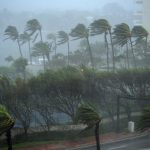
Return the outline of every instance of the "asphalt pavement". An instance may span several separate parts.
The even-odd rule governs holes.
[[[145,136],[140,136],[127,139],[114,142],[109,143],[105,143],[101,145],[101,150],[150,150],[150,135],[143,135]],[[78,150],[96,150],[96,146],[94,145],[90,145],[92,146],[86,146],[81,148],[75,149]]]

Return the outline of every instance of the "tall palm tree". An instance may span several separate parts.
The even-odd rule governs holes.
[[[35,43],[32,49],[33,49],[32,56],[38,57],[36,56],[42,56],[43,58],[44,70],[46,66],[45,60],[45,56],[50,64],[50,59],[51,45],[50,46],[48,42],[44,42],[40,41],[40,42]]]
[[[29,54],[29,58],[32,65],[31,49],[31,43],[30,45],[31,38],[29,34],[25,31],[23,34],[20,34],[20,38],[21,44],[29,43],[28,44]]]
[[[94,106],[88,103],[83,103],[78,107],[77,114],[77,119],[79,122],[84,124],[87,125],[87,128],[85,129],[89,129],[95,127],[95,135],[97,150],[100,150],[100,146],[99,131],[99,125],[101,121],[101,118],[98,112]]]
[[[136,38],[136,43],[137,43],[143,40],[144,38],[145,40],[145,46],[146,48],[145,53],[147,49],[147,42],[148,36],[148,32],[144,27],[140,26],[134,26],[132,29],[132,37]]]
[[[89,41],[89,29],[85,27],[86,26],[82,24],[78,24],[76,27],[71,30],[70,37],[71,35],[74,39],[75,40],[82,39],[86,39],[87,41],[89,54],[91,62],[92,67],[94,70],[94,62],[92,53]]]
[[[56,35],[52,33],[51,33],[47,35],[47,39],[51,41],[54,46],[53,46],[55,53],[55,57],[56,55],[57,44],[56,41]]]
[[[42,27],[38,20],[36,19],[32,19],[28,21],[27,20],[26,26],[26,30],[25,31],[29,32],[30,37],[31,36],[35,34],[35,36],[33,40],[33,43],[35,41],[39,34],[40,34],[40,40],[43,41],[42,34]]]
[[[90,35],[93,36],[101,34],[104,34],[105,47],[107,52],[107,69],[109,72],[109,46],[107,37],[108,33],[110,35],[110,39],[112,52],[113,68],[113,70],[115,70],[115,66],[114,53],[113,43],[112,40],[111,27],[108,21],[104,19],[98,19],[100,20],[95,20],[94,22],[90,24]]]
[[[133,43],[131,37],[132,39],[132,35],[130,29],[128,25],[124,23],[122,23],[117,25],[116,25],[114,29],[113,35],[113,39],[115,40],[114,42],[122,47],[125,45],[127,46],[127,56],[128,54],[128,42],[130,45],[133,57],[134,65],[134,67],[136,67],[136,63],[134,51],[133,47]]]
[[[14,121],[4,106],[0,105],[0,135],[6,132],[7,142],[8,146],[8,150],[12,150],[12,146],[11,135],[11,129],[14,125]]]
[[[11,39],[13,41],[17,41],[18,46],[21,58],[22,57],[23,57],[21,49],[21,47],[19,39],[19,34],[16,27],[14,26],[9,26],[5,29],[4,34],[4,35],[8,37],[4,40]]]
[[[60,40],[57,41],[57,45],[61,45],[62,44],[67,43],[68,51],[68,66],[69,64],[69,59],[70,49],[69,36],[66,32],[62,31],[59,31],[58,34],[58,39]]]

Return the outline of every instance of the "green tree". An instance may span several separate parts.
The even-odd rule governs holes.
[[[9,39],[13,41],[17,41],[18,46],[21,58],[22,57],[23,57],[21,49],[21,47],[19,39],[19,34],[16,27],[14,26],[9,26],[5,29],[4,33],[5,37],[6,35],[7,37],[5,40]]]
[[[77,113],[77,117],[78,121],[88,126],[87,127],[86,129],[89,129],[95,127],[95,135],[97,150],[100,150],[100,146],[99,131],[99,125],[101,121],[101,117],[98,112],[94,106],[88,103],[82,103],[78,108]]]
[[[3,105],[0,105],[0,135],[6,132],[7,141],[8,149],[8,150],[12,150],[12,146],[11,135],[11,130],[14,125],[14,120],[13,119],[6,109]]]
[[[9,56],[5,58],[5,61],[10,62],[12,62],[14,60],[12,56]]]
[[[140,122],[140,127],[142,130],[149,129],[150,127],[150,106],[146,106],[148,107],[144,108],[142,114]]]
[[[47,35],[47,39],[50,40],[51,43],[55,52],[55,57],[56,55],[57,46],[56,35],[52,33],[51,33]]]
[[[59,31],[58,34],[58,39],[59,39],[57,43],[57,45],[61,45],[62,44],[67,43],[68,51],[68,64],[69,66],[69,62],[70,48],[69,40],[69,36],[66,32],[62,31]]]
[[[30,44],[31,38],[30,36],[26,31],[22,34],[20,34],[20,38],[21,44],[23,44],[28,43],[29,57],[30,63],[32,64],[31,50],[31,42]]]
[[[38,56],[42,56],[43,57],[44,71],[46,68],[46,63],[45,60],[46,62],[45,57],[46,57],[48,61],[49,65],[50,63],[50,59],[51,45],[50,46],[48,42],[44,42],[40,41],[40,42],[35,43],[32,49],[33,49],[32,56],[37,57]]]
[[[76,27],[71,30],[70,36],[74,38],[74,40],[82,39],[86,39],[87,41],[89,53],[90,58],[91,62],[91,65],[94,70],[94,62],[92,53],[89,41],[89,29],[88,29],[82,24],[78,24]]]
[[[112,39],[111,27],[108,21],[104,19],[98,19],[100,20],[95,20],[94,22],[90,24],[90,33],[91,31],[90,35],[93,36],[101,34],[104,34],[105,47],[107,52],[107,69],[109,72],[109,46],[107,37],[108,33],[110,35],[110,39],[112,51],[113,68],[114,71],[115,69],[115,65],[114,54],[114,50],[113,46]]]
[[[26,26],[26,30],[25,31],[29,32],[30,37],[31,36],[35,34],[35,36],[33,40],[33,43],[35,41],[39,34],[40,34],[40,40],[43,41],[42,34],[42,27],[37,19],[32,19],[28,21],[27,20]]]
[[[129,56],[128,47],[128,42],[130,45],[133,57],[134,67],[136,67],[136,62],[135,55],[133,47],[133,43],[131,37],[132,39],[132,35],[130,29],[128,25],[124,23],[122,23],[117,25],[116,25],[114,29],[113,35],[114,43],[115,43],[122,47],[125,45],[126,45],[126,51],[127,55],[128,67],[129,69],[129,58],[128,54]]]
[[[140,26],[134,26],[132,29],[132,37],[136,38],[136,44],[138,44],[138,42],[143,41],[141,40],[145,39],[145,51],[144,51],[146,55],[147,46],[148,32],[144,27]]]
[[[15,68],[17,73],[20,74],[21,73],[25,81],[26,77],[26,68],[28,64],[27,61],[27,59],[21,57],[15,60],[14,61],[12,65],[13,67],[14,65],[14,69]]]

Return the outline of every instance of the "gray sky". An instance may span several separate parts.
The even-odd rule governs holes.
[[[123,6],[124,8],[128,9],[132,9],[133,5],[133,0],[0,0],[0,3],[1,9],[7,8],[5,9],[16,11],[35,11],[52,10],[66,10],[70,9],[85,10],[91,10],[98,9],[102,8],[105,4],[109,3],[116,2]]]

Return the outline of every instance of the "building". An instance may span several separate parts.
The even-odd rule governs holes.
[[[150,0],[133,0],[135,1],[135,5],[134,20],[134,25],[142,25],[144,27],[150,32]]]

